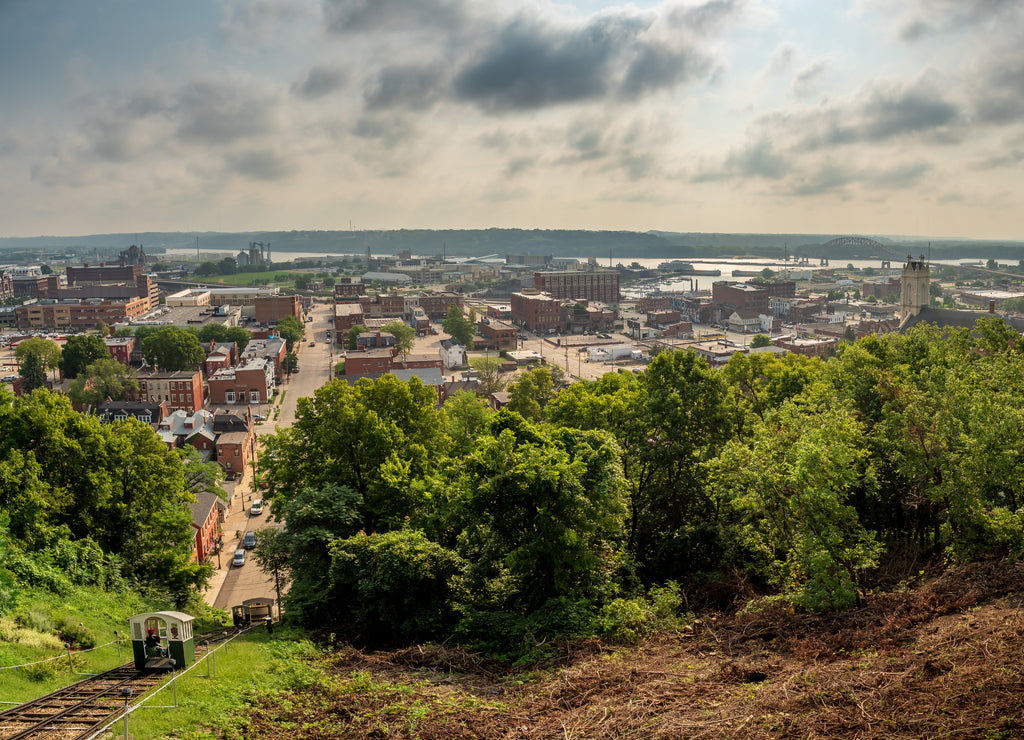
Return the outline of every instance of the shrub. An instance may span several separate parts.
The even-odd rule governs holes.
[[[80,623],[75,623],[62,618],[56,621],[55,627],[60,638],[64,642],[80,649],[89,649],[95,647],[97,643],[95,636],[85,627]]]
[[[691,617],[683,617],[678,613],[682,602],[677,583],[669,581],[664,587],[653,587],[647,595],[629,599],[621,598],[613,600],[604,606],[596,620],[595,631],[599,634],[612,639],[624,642],[634,642],[647,637],[659,630],[677,629],[688,621]]]

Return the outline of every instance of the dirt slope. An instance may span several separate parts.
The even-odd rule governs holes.
[[[349,651],[337,655],[332,666],[338,679],[287,702],[268,702],[253,713],[248,738],[563,738],[1007,738],[1024,738],[1024,565],[992,562],[948,572],[914,591],[873,596],[861,610],[833,617],[807,617],[783,611],[704,618],[692,633],[662,635],[639,646],[624,647],[589,641],[568,645],[559,662],[524,674],[459,651],[434,646],[371,654]]]

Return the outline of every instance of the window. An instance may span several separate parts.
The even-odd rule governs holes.
[[[240,454],[240,450],[237,448],[235,448],[234,451],[234,456],[238,456]]]
[[[235,395],[234,390],[227,390],[225,396],[225,403],[235,403]]]
[[[250,393],[250,401],[255,402],[259,402],[259,391],[251,388]]]

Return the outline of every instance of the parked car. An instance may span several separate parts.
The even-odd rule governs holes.
[[[2,378],[2,382],[7,383],[13,383],[18,379],[19,375],[7,375]]]
[[[239,567],[244,565],[246,558],[246,551],[240,548],[236,550],[234,557],[232,561],[232,566],[237,566]]]
[[[309,345],[310,347],[314,347],[316,346],[316,342],[315,341],[311,341]]]
[[[258,498],[254,500],[251,506],[250,511],[250,516],[260,516],[263,512],[263,500]]]
[[[243,538],[242,545],[244,549],[253,549],[256,544],[256,537],[254,531],[249,531],[245,533]]]

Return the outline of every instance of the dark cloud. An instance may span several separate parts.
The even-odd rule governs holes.
[[[874,83],[866,87],[852,100],[827,105],[808,112],[767,117],[761,120],[772,126],[802,133],[798,148],[813,149],[864,143],[878,143],[906,136],[928,136],[937,141],[952,142],[962,138],[965,118],[958,106],[946,99],[944,91],[934,82],[923,78],[906,85],[885,85]]]
[[[524,13],[496,30],[485,43],[454,75],[454,96],[492,111],[527,110],[600,99],[628,100],[662,90],[673,89],[685,82],[709,75],[713,65],[700,40],[687,33],[665,33],[662,26],[681,25],[701,31],[717,24],[740,7],[738,3],[714,0],[701,6],[673,9],[668,14],[642,13],[629,9],[597,15],[584,24],[556,26]]]
[[[267,181],[281,180],[291,174],[292,166],[288,160],[271,151],[265,150],[251,150],[225,155],[225,162],[229,170],[248,179]]]
[[[510,178],[525,172],[533,167],[536,163],[536,158],[531,156],[514,157],[506,164],[503,173],[506,177]]]
[[[396,116],[373,116],[369,115],[360,117],[352,129],[352,133],[359,138],[375,140],[390,148],[394,147],[413,139],[414,129],[404,118]]]
[[[367,109],[371,111],[398,107],[413,110],[419,110],[430,106],[439,97],[443,80],[441,67],[415,66],[387,66],[379,72],[375,81],[364,93]]]
[[[224,82],[194,82],[180,92],[171,109],[171,113],[176,121],[178,134],[184,139],[207,144],[223,144],[266,133],[272,129],[272,119],[277,109],[271,100],[247,90],[241,85]]]
[[[494,42],[456,76],[454,86],[457,97],[494,109],[529,109],[602,97],[609,93],[612,83],[613,62],[617,59],[623,45],[630,45],[644,28],[634,22],[606,17],[578,29],[553,29],[545,27],[532,20],[521,18],[505,28]]]
[[[425,28],[450,30],[461,26],[469,18],[468,5],[462,0],[324,0],[323,7],[328,29],[334,33],[362,33],[370,31],[418,31]]]
[[[292,91],[301,97],[308,99],[318,99],[328,95],[344,87],[348,80],[348,74],[343,70],[330,67],[317,66],[311,69],[304,79],[292,86]]]
[[[622,84],[622,95],[628,98],[636,98],[661,89],[670,89],[696,76],[707,73],[711,66],[710,61],[688,50],[678,50],[660,46],[651,45],[638,49],[636,56],[629,66]]]
[[[921,161],[898,163],[889,167],[873,168],[864,168],[849,164],[830,160],[819,165],[809,174],[795,177],[791,182],[790,194],[801,196],[813,196],[825,194],[838,194],[844,197],[849,197],[848,187],[856,185],[860,185],[870,190],[882,189],[897,190],[906,188],[915,184],[933,168],[929,163]]]

